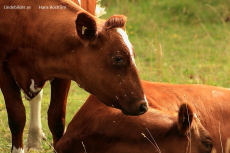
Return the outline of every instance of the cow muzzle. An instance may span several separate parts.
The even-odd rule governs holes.
[[[142,101],[134,102],[135,106],[134,104],[131,108],[127,109],[122,109],[122,113],[125,115],[127,115],[136,116],[141,115],[148,111],[148,104],[147,100],[140,100]]]

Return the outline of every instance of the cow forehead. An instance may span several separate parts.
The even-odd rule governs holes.
[[[116,29],[118,33],[122,36],[124,43],[127,47],[133,63],[136,67],[136,64],[134,58],[134,53],[132,45],[129,40],[128,37],[128,36],[125,31],[121,28],[118,28]]]
[[[118,33],[122,36],[124,43],[127,47],[129,51],[131,56],[133,56],[133,52],[132,45],[129,40],[128,37],[128,36],[125,31],[121,28],[118,28],[116,29]]]

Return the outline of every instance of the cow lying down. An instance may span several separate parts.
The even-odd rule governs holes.
[[[124,115],[118,110],[104,105],[95,97],[91,95],[69,124],[65,134],[56,145],[57,152],[60,153],[73,152],[102,153],[106,152],[113,153],[148,153],[152,152],[171,153],[211,153],[213,147],[220,153],[225,144],[229,132],[225,128],[230,127],[226,117],[230,118],[227,109],[229,105],[226,100],[229,99],[230,91],[225,89],[211,86],[201,85],[177,85],[157,83],[153,83],[142,81],[146,96],[149,103],[149,111],[141,116],[128,116]],[[223,146],[220,145],[220,134]],[[214,114],[215,110],[220,112]],[[221,127],[219,132],[217,127]],[[216,117],[218,119],[212,119]]]

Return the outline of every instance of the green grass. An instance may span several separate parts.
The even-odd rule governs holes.
[[[145,0],[102,0],[102,6],[106,7],[107,14],[101,17],[106,19],[115,14],[125,14],[128,18],[126,29],[131,42],[135,48],[136,54],[136,61],[141,79],[159,82],[178,83],[189,84],[194,83],[215,85],[230,88],[230,23],[224,21],[226,17],[230,15],[230,2],[227,0],[195,0],[191,1],[185,0],[163,0],[159,1]],[[68,99],[67,114],[67,123],[68,123],[87,97],[87,93],[77,87],[73,82]],[[11,144],[10,133],[7,123],[7,117],[5,107],[2,96],[0,98],[0,113],[1,117],[0,121],[1,125],[0,130],[0,152],[8,152]],[[47,118],[46,114],[49,103],[50,89],[48,84],[45,88],[45,93],[42,105],[42,114],[43,130],[48,138],[47,142],[44,140],[43,152],[52,152],[48,144],[52,142],[52,138],[47,125]],[[28,126],[28,121],[25,129],[24,140],[26,141]],[[24,101],[25,105],[28,109],[28,102]],[[27,117],[29,111],[27,108]]]
[[[226,0],[192,0],[194,1],[180,0],[176,1],[172,0],[154,1],[126,0],[122,1],[122,5],[119,5],[121,1],[117,0],[112,2],[108,1],[102,1],[104,6],[109,7],[108,12],[103,18],[107,18],[112,15],[120,13],[124,14],[128,17],[127,30],[130,39],[135,48],[140,75],[142,79],[154,81],[159,81],[173,83],[199,83],[208,84],[226,87],[230,86],[229,76],[230,72],[229,69],[230,63],[229,58],[230,26],[228,22],[224,22],[224,20],[230,13],[230,3]]]
[[[66,122],[69,123],[72,118],[88,96],[89,94],[84,91],[77,86],[76,83],[73,82],[69,93],[67,111]],[[42,113],[42,127],[47,139],[46,141],[43,141],[43,150],[38,152],[49,152],[53,152],[52,147],[51,149],[50,144],[52,144],[52,136],[49,130],[47,122],[47,112],[49,104],[50,98],[50,85],[48,81],[44,88],[42,106],[41,114]],[[0,136],[1,134],[0,141],[0,151],[1,153],[5,152],[9,152],[11,145],[11,137],[7,122],[7,117],[6,110],[2,95],[1,94],[0,101],[0,117],[1,115],[0,122],[1,126],[0,127]],[[30,111],[29,108],[29,101],[28,101],[23,98],[23,101],[26,108],[26,113],[27,117],[26,121],[26,126],[24,130],[24,144],[26,144],[27,136],[28,132],[29,116]]]

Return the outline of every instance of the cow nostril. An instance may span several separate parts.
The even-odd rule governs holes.
[[[141,115],[145,113],[146,111],[147,113],[148,107],[146,103],[144,103],[140,105],[139,111],[139,115]]]

